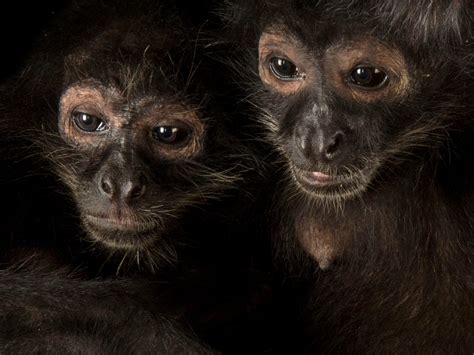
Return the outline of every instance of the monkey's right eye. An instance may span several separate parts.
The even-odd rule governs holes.
[[[107,127],[105,121],[95,116],[85,113],[81,112],[73,113],[72,118],[77,128],[83,131],[88,132],[95,132],[104,131]]]
[[[269,66],[272,73],[277,79],[284,81],[291,81],[300,79],[301,75],[299,70],[296,65],[287,59],[280,57],[272,57],[270,60]]]

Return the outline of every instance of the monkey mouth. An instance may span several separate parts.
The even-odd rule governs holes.
[[[371,169],[367,167],[363,168],[356,172],[349,174],[334,174],[317,171],[303,170],[292,165],[291,168],[292,174],[298,186],[304,191],[316,197],[328,199],[335,198],[339,199],[352,197],[365,190],[368,183],[368,177]]]
[[[85,216],[88,222],[96,226],[101,229],[114,231],[115,230],[125,232],[144,232],[154,228],[155,227],[153,224],[147,223],[129,218],[121,218],[104,216],[97,216],[89,214]]]
[[[334,185],[339,183],[341,179],[337,176],[326,174],[322,172],[314,171],[305,171],[299,170],[297,177],[298,178],[308,185],[321,186],[321,187]]]
[[[145,222],[127,217],[121,218],[114,216],[101,216],[86,214],[83,223],[91,238],[96,241],[100,242],[113,249],[123,249],[127,250],[134,249],[139,249],[153,243],[158,236],[158,225],[155,223]]]

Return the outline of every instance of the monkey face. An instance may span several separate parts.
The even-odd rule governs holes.
[[[96,30],[87,30],[88,37],[55,57],[48,99],[42,104],[43,110],[35,114],[42,133],[37,138],[37,143],[59,177],[69,189],[74,199],[86,237],[107,254],[121,254],[120,266],[126,260],[144,264],[153,269],[163,262],[174,262],[176,257],[176,248],[187,236],[183,232],[187,225],[182,218],[201,213],[197,209],[211,199],[220,198],[226,190],[234,188],[244,173],[242,161],[247,159],[247,152],[223,124],[228,118],[208,79],[210,75],[207,62],[197,62],[201,48],[179,28],[161,22],[162,17],[135,18],[133,14],[130,20],[113,22],[104,29],[101,23]],[[52,114],[51,107],[57,106],[57,113]]]
[[[387,116],[402,111],[400,103],[404,100],[410,89],[408,67],[401,52],[368,35],[356,39],[344,38],[325,47],[316,49],[305,45],[299,38],[283,28],[273,27],[264,31],[259,42],[259,75],[266,88],[263,98],[268,109],[267,120],[273,138],[286,157],[297,185],[309,194],[321,199],[341,199],[350,198],[364,191],[371,182],[383,160],[384,151],[388,149],[392,134],[396,128],[392,129],[387,124]]]
[[[121,91],[112,86],[107,87],[94,80],[87,80],[72,85],[64,92],[60,100],[59,129],[62,139],[77,152],[60,174],[69,185],[78,204],[84,226],[93,239],[115,249],[128,249],[143,248],[156,241],[184,206],[192,202],[200,192],[192,181],[193,177],[182,172],[182,168],[202,154],[205,127],[195,108],[159,97],[141,95],[135,99],[123,96]]]

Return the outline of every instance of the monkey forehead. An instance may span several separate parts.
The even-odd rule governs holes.
[[[297,35],[296,35],[285,25],[281,23],[276,23],[278,24],[273,24],[269,26],[265,27],[261,34],[260,41],[265,40],[271,40],[271,41],[279,44],[291,42],[290,43],[298,42],[296,43],[300,42]]]
[[[359,35],[355,37],[348,34],[337,41],[331,42],[326,50],[331,54],[341,52],[346,55],[350,50],[351,54],[362,56],[380,57],[398,66],[404,65],[404,61],[402,53],[397,47],[393,46],[374,36],[370,35]]]
[[[259,57],[261,61],[266,55],[273,52],[282,52],[280,54],[290,58],[290,59],[295,60],[301,57],[306,57],[308,60],[308,51],[306,46],[294,35],[283,26],[277,25],[279,26],[270,26],[263,31],[260,37],[258,45],[259,49]]]
[[[369,55],[381,57],[399,66],[404,65],[403,55],[399,49],[368,33],[359,32],[355,35],[349,32],[337,33],[333,30],[330,35],[315,31],[314,36],[310,36],[311,40],[307,40],[307,38],[300,36],[284,24],[280,23],[266,27],[261,33],[259,41],[259,47],[271,49],[283,47],[286,50],[290,50],[296,53],[307,54],[310,52],[320,51],[322,55],[327,52],[331,54],[344,51],[351,51],[351,54],[359,54],[360,57]]]
[[[83,82],[69,86],[63,93],[61,96],[61,103],[67,101],[75,100],[76,101],[92,99],[99,100],[105,100],[104,87],[100,83],[90,80],[88,80]]]
[[[158,102],[158,98],[151,95],[139,94],[134,97],[129,94],[122,91],[114,85],[105,85],[100,81],[93,79],[86,79],[71,85],[66,89],[61,97],[61,103],[81,103],[82,101],[86,102],[90,100],[99,104],[113,104],[115,105],[120,104],[125,107],[128,106],[137,106],[137,104],[144,102],[149,103],[153,101]]]

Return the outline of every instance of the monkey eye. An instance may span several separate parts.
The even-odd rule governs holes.
[[[353,84],[365,89],[377,89],[383,87],[387,83],[388,79],[388,75],[384,72],[379,69],[374,67],[364,66],[359,66],[352,70],[350,77],[350,82]]]
[[[296,65],[287,59],[280,57],[271,57],[269,66],[272,73],[277,79],[284,81],[291,81],[300,79],[302,77]]]
[[[77,112],[72,114],[73,121],[77,128],[83,131],[88,132],[95,132],[104,131],[107,127],[106,122],[103,120],[93,115],[81,112]]]
[[[191,135],[191,130],[188,128],[173,126],[164,125],[162,126],[158,126],[153,129],[152,134],[153,138],[162,143],[169,145],[182,145],[186,143],[190,139]]]

